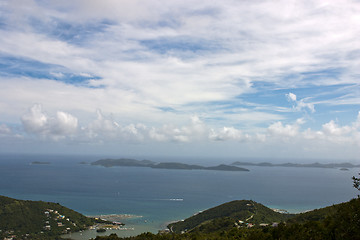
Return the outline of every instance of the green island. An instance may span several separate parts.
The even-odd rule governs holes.
[[[308,164],[296,163],[283,163],[277,164],[266,162],[257,163],[251,162],[244,162],[236,161],[231,164],[231,165],[238,166],[251,166],[272,167],[292,167],[313,168],[340,168],[340,170],[344,170],[350,168],[360,168],[360,164],[354,164],[346,162],[342,163],[330,163],[326,164],[320,163],[317,162]]]
[[[158,163],[148,160],[123,159],[102,159],[91,163],[91,165],[98,165],[106,167],[122,166],[131,167],[147,167],[155,169],[162,169],[185,170],[206,170],[229,171],[249,171],[248,169],[235,166],[221,164],[217,166],[206,167],[198,165],[193,165],[181,163],[174,162],[170,162]]]

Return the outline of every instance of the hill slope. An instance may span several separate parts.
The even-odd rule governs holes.
[[[248,200],[241,200],[239,201],[233,201],[207,210],[191,217],[183,221],[173,223],[168,226],[173,232],[178,233],[186,231],[204,231],[208,232],[227,229],[232,227],[241,220],[245,225],[246,223],[257,224],[270,224],[274,222],[279,222],[287,220],[294,215],[286,214],[280,214],[268,208],[261,204]],[[228,224],[224,224],[225,221]]]
[[[238,239],[247,240],[277,240],[282,239],[293,240],[306,239],[323,240],[327,239],[340,240],[360,240],[360,197],[347,202],[293,216],[288,219],[285,224],[281,222],[277,227],[267,226],[256,226],[251,228],[234,225],[232,217],[221,217],[228,213],[232,216],[231,208],[238,214],[237,204],[242,207],[245,202],[248,209],[244,209],[245,212],[250,211],[246,214],[252,213],[252,209],[247,204],[253,201],[237,201],[225,204],[219,206],[208,210],[201,218],[194,216],[188,219],[196,220],[201,223],[191,230],[183,234],[174,233],[166,234],[157,234],[145,233],[135,237],[122,238],[132,240],[169,240],[173,239],[182,240],[195,239],[200,240],[204,239],[209,240],[219,240],[217,239],[232,240]],[[121,239],[114,235],[107,237],[96,237],[96,240],[116,240]],[[213,225],[223,227],[221,228],[212,228],[206,227],[213,220]],[[225,210],[224,214],[218,213],[222,210]],[[205,220],[209,217],[215,217],[217,218]],[[258,209],[262,208],[255,204],[253,204]],[[186,219],[183,223],[190,224]],[[255,219],[256,213],[253,218]]]
[[[30,239],[50,239],[63,233],[79,231],[95,223],[95,219],[88,218],[77,212],[60,205],[61,204],[39,201],[18,200],[2,196],[0,196],[0,239],[8,236],[15,235],[22,240],[26,236]]]

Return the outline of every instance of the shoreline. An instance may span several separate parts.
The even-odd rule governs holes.
[[[87,217],[94,218],[98,218],[103,219],[109,221],[117,221],[126,219],[130,219],[143,218],[143,216],[136,215],[130,214],[100,214],[96,215],[87,215]]]

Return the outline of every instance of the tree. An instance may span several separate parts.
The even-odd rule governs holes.
[[[352,178],[353,180],[353,184],[354,182],[353,186],[360,191],[360,177],[356,178],[358,177],[353,176]],[[357,196],[360,197],[360,195]],[[359,174],[360,176],[360,173]]]

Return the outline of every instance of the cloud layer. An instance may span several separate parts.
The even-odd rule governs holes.
[[[185,144],[208,142],[223,147],[222,143],[230,141],[256,148],[260,144],[283,144],[294,140],[300,149],[309,149],[308,143],[315,140],[320,145],[338,143],[359,146],[358,122],[353,120],[360,110],[359,78],[360,50],[359,41],[360,35],[359,2],[350,0],[326,1],[241,1],[226,0],[220,2],[206,1],[118,1],[82,0],[47,2],[35,0],[25,1],[20,0],[12,1],[0,0],[0,34],[7,37],[0,38],[0,136],[4,138],[17,135],[25,139],[87,144],[111,142],[145,144],[151,142]],[[358,151],[354,146],[348,155],[354,156]]]
[[[194,116],[189,120],[187,125],[179,126],[168,124],[159,127],[147,126],[141,123],[125,125],[117,121],[111,116],[104,116],[99,109],[94,119],[84,126],[78,124],[78,119],[70,114],[65,112],[59,111],[53,116],[47,115],[41,105],[37,104],[29,109],[28,113],[24,114],[21,119],[23,128],[27,134],[34,135],[41,140],[50,140],[56,142],[62,141],[65,142],[71,140],[74,144],[89,143],[93,144],[122,143],[142,144],[151,143],[177,143],[196,144],[200,142],[216,143],[217,142],[229,142],[241,144],[256,144],[266,146],[283,146],[296,145],[300,149],[309,146],[316,146],[326,144],[335,144],[339,147],[343,146],[353,146],[354,149],[359,149],[360,145],[360,111],[355,121],[348,125],[340,126],[333,120],[323,124],[321,130],[315,131],[314,130],[301,128],[305,121],[302,117],[291,124],[285,124],[281,121],[273,123],[266,128],[266,132],[247,133],[233,127],[225,127],[214,129],[207,125],[198,117]],[[0,127],[0,137],[15,135],[15,133],[3,123]]]

